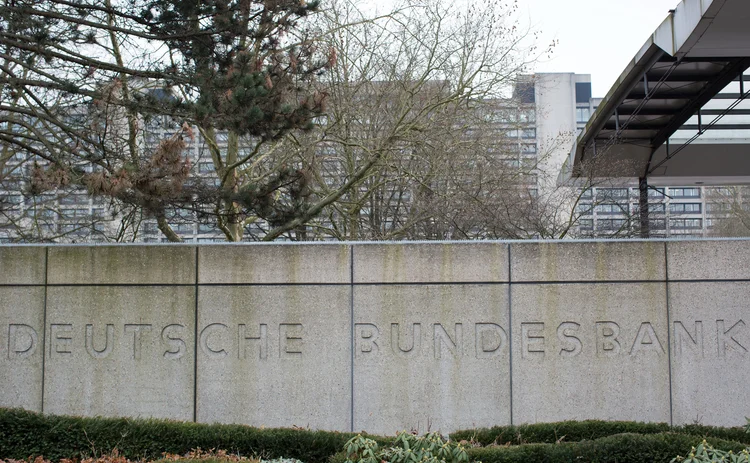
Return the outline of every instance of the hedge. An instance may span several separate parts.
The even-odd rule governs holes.
[[[241,425],[201,424],[169,421],[122,418],[90,418],[44,415],[17,409],[0,409],[0,459],[25,459],[32,456],[41,456],[54,461],[64,458],[82,458],[109,453],[116,448],[122,456],[131,459],[157,459],[164,453],[183,454],[195,448],[223,450],[241,455],[268,458],[295,458],[307,463],[337,463],[344,460],[342,450],[346,441],[355,435],[350,433],[288,429],[262,429]],[[683,455],[705,438],[718,449],[739,451],[750,442],[750,436],[741,428],[720,428],[692,425],[670,429],[666,424],[623,422],[583,421],[499,427],[455,432],[450,437],[455,440],[473,440],[489,446],[469,448],[470,458],[486,463],[525,462],[615,462],[620,463],[667,462],[679,454]],[[392,438],[369,436],[385,446]],[[493,441],[504,445],[492,446]]]
[[[289,429],[262,429],[241,425],[200,424],[159,420],[150,420],[123,418],[90,418],[44,415],[19,409],[0,409],[0,459],[25,459],[31,456],[43,456],[54,461],[63,458],[94,456],[117,449],[121,455],[129,459],[160,458],[163,452],[183,454],[195,448],[224,450],[242,455],[269,458],[283,457],[300,459],[306,463],[325,463],[329,457],[343,448],[346,441],[355,434],[346,433]],[[376,438],[383,443],[385,438]]]
[[[471,461],[480,461],[484,463],[653,463],[667,463],[677,455],[686,455],[692,448],[702,442],[703,437],[679,433],[663,432],[654,434],[637,434],[629,433],[612,435],[593,440],[585,440],[578,442],[546,443],[534,443],[504,446],[475,447],[467,449]],[[708,438],[709,443],[722,450],[732,450],[736,452],[746,448],[742,443],[712,438]],[[331,458],[330,463],[344,463],[346,459],[344,452],[340,452]]]
[[[626,433],[651,434],[669,432],[671,427],[665,423],[613,422],[593,420],[586,421],[571,421],[552,423],[541,423],[513,426],[500,426],[458,431],[451,434],[450,439],[458,441],[472,441],[484,446],[495,444],[503,445],[508,444],[514,445],[528,443],[577,442],[583,440],[591,440],[612,435]]]
[[[542,423],[514,426],[501,426],[458,431],[451,434],[450,439],[460,441],[464,440],[475,442],[483,446],[494,444],[502,445],[507,444],[572,442],[597,439],[621,433],[653,434],[669,432],[692,435],[702,437],[710,437],[750,444],[750,435],[742,427],[730,428],[725,428],[697,425],[690,425],[671,427],[665,423],[617,422],[591,420],[587,421],[572,421],[552,423]]]
[[[528,444],[505,447],[501,446],[472,448],[467,451],[472,461],[480,460],[484,463],[611,463],[667,463],[677,455],[686,455],[691,449],[702,441],[701,437],[678,433],[634,434],[627,433],[614,435],[593,440],[555,444]],[[745,448],[742,443],[710,438],[708,441],[718,449],[739,451]]]

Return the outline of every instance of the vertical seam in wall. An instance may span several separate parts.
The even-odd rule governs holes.
[[[665,292],[666,302],[667,334],[668,371],[669,385],[669,418],[670,426],[674,426],[673,419],[673,395],[672,372],[672,342],[671,337],[670,294],[669,271],[668,253],[667,249],[668,243],[664,243],[665,273]]]
[[[44,271],[44,285],[43,308],[42,342],[41,344],[42,348],[42,366],[41,395],[41,402],[40,409],[41,413],[44,413],[45,385],[45,379],[46,373],[45,369],[46,357],[46,332],[47,320],[48,276],[48,258],[49,248],[45,246]]]
[[[509,361],[509,392],[510,420],[510,425],[514,425],[513,412],[513,358],[512,349],[513,345],[512,330],[512,285],[511,262],[511,253],[512,245],[508,244],[508,287],[507,291],[508,297],[508,339]]]
[[[350,286],[349,284],[350,290],[350,431],[354,433],[354,246],[350,244]]]
[[[198,363],[197,347],[198,343],[198,307],[199,285],[199,247],[196,245],[195,254],[195,275],[194,298],[194,353],[194,363],[193,400],[193,422],[197,422],[197,404],[198,406],[197,391]]]

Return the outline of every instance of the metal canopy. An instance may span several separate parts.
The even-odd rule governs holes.
[[[627,179],[648,177],[651,183],[670,185],[693,183],[715,184],[750,183],[750,148],[745,137],[750,137],[750,102],[744,100],[750,95],[750,79],[742,76],[750,64],[750,0],[683,0],[654,33],[631,62],[595,112],[574,146],[563,172],[569,178],[594,176]]]

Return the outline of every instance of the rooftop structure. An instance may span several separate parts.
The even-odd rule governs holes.
[[[669,15],[642,47],[604,99],[572,149],[565,174],[574,178],[585,175],[586,162],[594,158],[605,158],[610,167],[602,175],[625,179],[646,179],[660,185],[705,184],[750,184],[750,159],[745,154],[747,140],[735,133],[730,137],[721,136],[705,137],[707,131],[734,131],[750,129],[750,105],[744,102],[749,89],[743,74],[750,64],[750,31],[746,26],[750,16],[750,3],[744,0],[683,0]]]

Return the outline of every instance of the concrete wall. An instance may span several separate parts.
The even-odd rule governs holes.
[[[750,325],[750,241],[481,242],[463,243],[166,246],[0,246],[0,405],[58,414],[156,417],[188,420],[391,433],[403,429],[452,431],[459,428],[573,419],[631,420],[740,426],[750,414]]]

